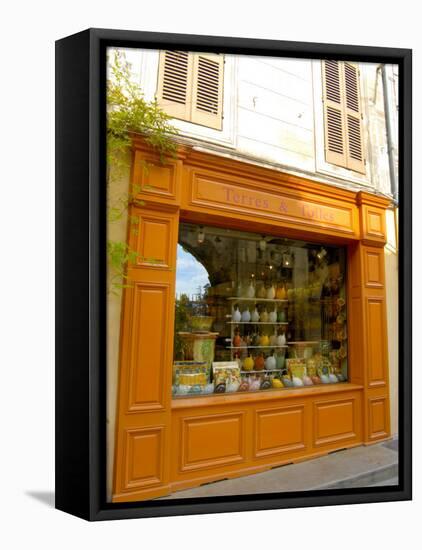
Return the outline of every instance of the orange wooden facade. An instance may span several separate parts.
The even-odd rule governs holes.
[[[137,263],[129,267],[129,277],[135,284],[124,292],[122,319],[113,490],[113,502],[136,501],[154,498],[211,481],[254,473],[276,466],[322,455],[335,450],[379,441],[390,436],[389,392],[384,263],[384,245],[386,241],[385,213],[390,201],[364,192],[357,193],[187,148],[180,148],[177,157],[161,165],[157,157],[140,141],[135,140],[132,175],[141,206],[132,205],[130,215],[139,220],[137,231],[130,226],[128,236],[129,245],[139,253]],[[253,393],[188,398],[171,400],[176,262],[179,220],[277,235],[330,244],[348,245],[348,316],[349,382],[330,386],[275,390]],[[143,168],[145,160],[151,165],[147,172]]]

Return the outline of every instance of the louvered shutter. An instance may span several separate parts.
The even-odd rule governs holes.
[[[180,51],[160,51],[160,58],[158,88],[157,94],[159,106],[168,114],[172,117],[186,120],[190,119],[192,96],[192,77],[193,61],[192,57],[188,52]]]
[[[325,150],[326,162],[364,173],[365,169],[363,150],[363,142],[359,84],[359,72],[357,67],[350,63],[329,60],[323,62],[323,90],[324,112]]]
[[[347,62],[343,62],[344,72],[345,104],[345,118],[347,126],[347,167],[352,170],[364,173],[365,169],[363,149],[362,118],[360,102],[359,83],[359,71],[357,67]]]
[[[325,147],[325,153],[326,161],[333,164],[346,167],[346,140],[343,110],[342,85],[342,78],[340,62],[328,60],[323,62],[322,66],[323,70],[323,84]]]
[[[222,116],[223,82],[224,60],[222,55],[200,53],[194,55],[193,74],[192,106],[191,117],[192,122],[216,129],[222,129]]]

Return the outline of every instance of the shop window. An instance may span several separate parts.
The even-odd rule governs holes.
[[[348,62],[327,60],[322,62],[323,97],[324,107],[325,154],[326,162],[361,173],[365,173],[365,166],[362,125],[362,112],[360,94],[360,78],[358,66]]]
[[[345,249],[340,247],[323,246],[302,241],[225,229],[180,223],[176,278],[176,299],[173,376],[173,396],[180,397],[199,395],[294,388],[345,382],[347,378],[346,283]]]
[[[157,96],[159,105],[172,117],[216,129],[222,130],[223,80],[224,57],[222,55],[203,53],[193,53],[173,50],[160,52],[158,84]]]

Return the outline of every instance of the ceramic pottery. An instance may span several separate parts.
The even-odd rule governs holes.
[[[274,311],[271,311],[269,315],[269,321],[273,323],[275,323],[277,320],[277,312],[274,308]]]
[[[269,346],[269,339],[268,335],[264,334],[260,336],[260,346],[266,347]]]
[[[254,361],[252,357],[250,356],[249,356],[245,358],[243,362],[243,369],[249,371],[249,370],[253,370],[254,365]]]
[[[292,380],[288,377],[287,376],[282,378],[282,383],[283,381],[284,386],[288,387],[292,387],[293,385],[293,384]]]
[[[339,381],[336,375],[331,373],[329,375],[329,380],[331,383],[335,383]]]
[[[260,389],[263,390],[270,389],[272,385],[271,381],[268,379],[264,379],[260,386]]]
[[[303,382],[305,386],[308,386],[313,385],[312,379],[308,376],[306,374],[303,378]]]
[[[232,315],[232,320],[235,322],[240,322],[241,320],[242,315],[239,309],[239,307],[236,307],[236,308]]]
[[[321,379],[318,376],[314,375],[315,376],[311,376],[311,381],[312,379],[313,384],[317,385],[321,383]]]
[[[282,300],[286,298],[286,293],[284,287],[285,286],[279,286],[277,289],[276,294],[276,298]]]
[[[284,334],[285,333],[278,335],[277,340],[277,344],[278,346],[282,346],[286,344],[286,338]]]
[[[265,298],[266,296],[266,291],[264,285],[262,285],[259,290],[258,293],[258,297],[261,298]]]
[[[239,333],[236,333],[233,339],[233,346],[236,347],[240,347],[242,341],[240,336]]]
[[[226,391],[226,387],[225,383],[221,383],[217,385],[214,390],[214,393],[224,393]]]
[[[261,323],[262,322],[267,322],[268,320],[268,313],[266,309],[264,309],[260,316]]]
[[[324,374],[322,374],[320,378],[321,378],[321,382],[324,384],[326,384],[330,383],[330,380],[328,376]]]
[[[255,308],[251,315],[251,320],[254,322],[258,322],[260,319],[260,317],[257,309],[255,306]]]
[[[304,385],[303,381],[299,378],[294,376],[292,382],[293,382],[293,386],[298,387],[299,387]]]
[[[229,392],[235,392],[238,390],[240,383],[237,381],[231,381],[233,382],[229,382],[227,385],[226,391]]]
[[[255,378],[251,378],[249,381],[249,390],[258,390],[260,387],[260,379]]]
[[[283,369],[285,362],[285,357],[284,353],[282,354],[280,353],[276,355],[276,368],[281,370],[282,369]]]
[[[269,287],[266,292],[266,298],[269,299],[274,299],[275,297],[275,290],[274,285],[273,285]]]
[[[280,379],[276,378],[275,377],[272,381],[272,384],[273,388],[280,388],[284,387],[283,383]]]
[[[263,370],[265,365],[265,361],[263,356],[262,355],[258,355],[255,359],[254,362],[255,370]]]
[[[256,333],[253,337],[252,342],[254,343],[251,345],[255,346],[259,346],[260,344],[260,339],[259,334]]]
[[[249,383],[245,380],[243,380],[240,384],[238,388],[238,391],[248,391],[249,389]]]
[[[278,335],[274,334],[272,335],[271,335],[269,340],[270,346],[277,346],[277,336]]]
[[[276,361],[275,357],[270,355],[270,356],[267,357],[265,361],[265,368],[268,370],[274,370],[276,367]]]
[[[251,315],[249,309],[245,309],[247,310],[243,311],[241,319],[242,319],[242,322],[250,322],[251,318]]]
[[[254,298],[255,294],[255,287],[251,282],[247,288],[246,297],[249,298]]]
[[[277,317],[277,321],[280,322],[286,322],[286,314],[284,310],[282,308],[278,313]]]

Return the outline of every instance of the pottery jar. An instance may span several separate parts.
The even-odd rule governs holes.
[[[240,311],[238,305],[232,315],[232,320],[235,322],[240,322],[241,320],[242,315]]]
[[[259,322],[260,318],[260,316],[256,307],[255,308],[251,315],[251,320],[254,322]]]
[[[243,311],[241,319],[242,319],[242,322],[250,322],[251,318],[251,315],[249,309],[247,309]]]
[[[274,310],[270,312],[269,317],[269,321],[273,323],[277,322],[277,312],[275,308]]]
[[[267,289],[266,294],[266,298],[269,299],[274,299],[275,297],[275,290],[274,285],[272,285]]]

